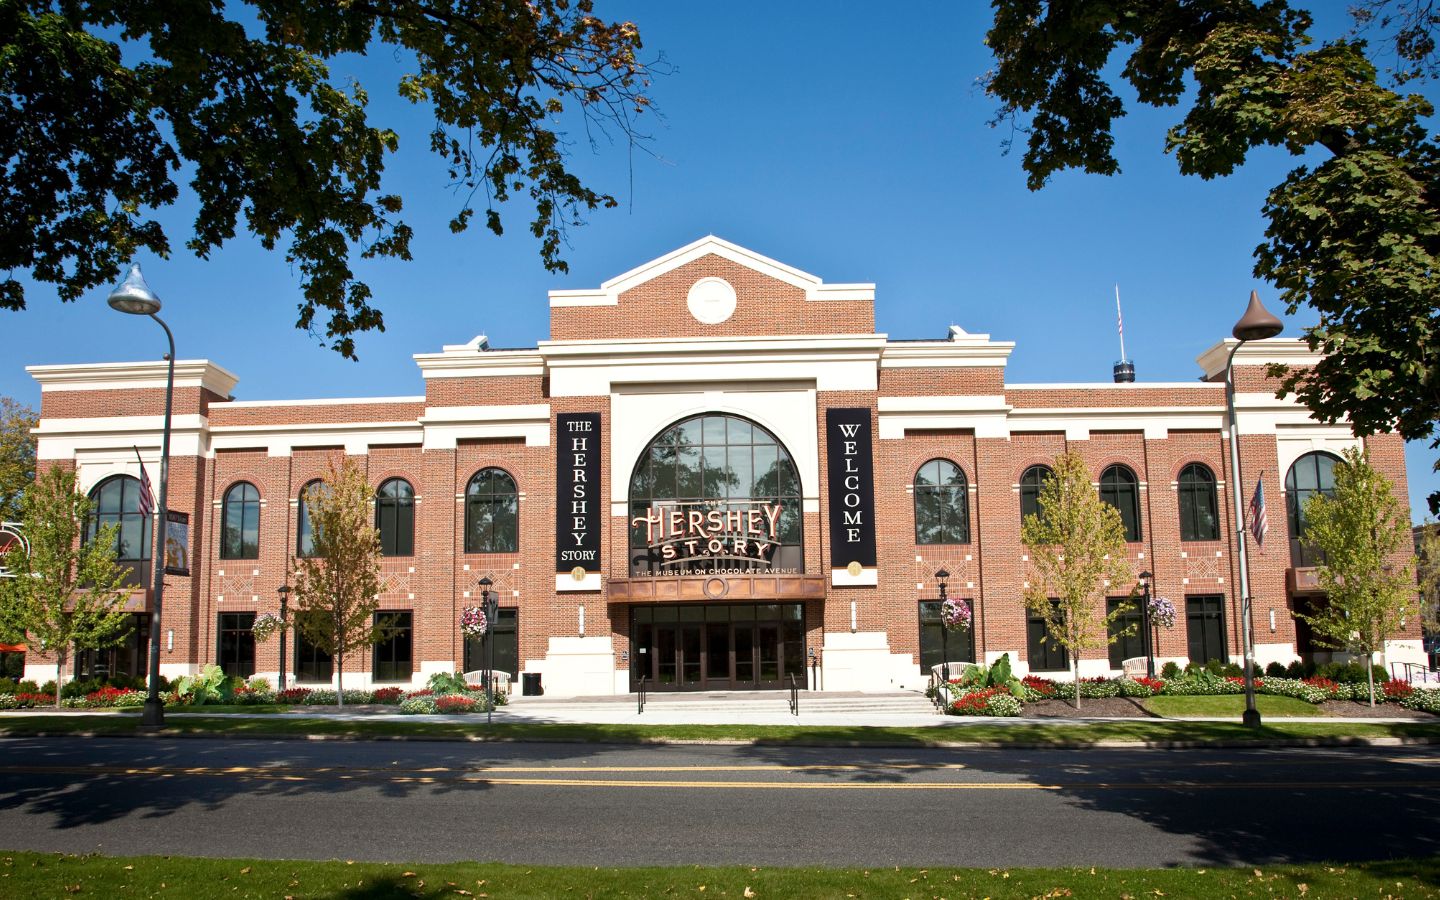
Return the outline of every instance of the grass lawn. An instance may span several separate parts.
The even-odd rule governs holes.
[[[168,717],[164,733],[246,737],[293,737],[316,735],[358,739],[406,737],[425,739],[591,742],[628,744],[673,740],[702,741],[742,741],[781,745],[879,745],[923,747],[952,742],[988,742],[1027,745],[1084,746],[1103,741],[1162,741],[1207,742],[1363,737],[1411,737],[1440,739],[1440,723],[1288,723],[1279,718],[1267,720],[1260,730],[1247,729],[1238,723],[1142,720],[1077,725],[1051,722],[1012,722],[1008,724],[957,724],[933,727],[795,726],[761,725],[643,725],[498,723],[488,726],[480,716],[458,716],[445,721],[375,720],[342,720],[322,717],[280,716],[248,718],[194,715]],[[0,716],[0,735],[67,734],[125,735],[139,732],[138,715],[51,715]]]
[[[397,864],[148,857],[123,858],[0,851],[0,892],[13,897],[111,896],[116,897],[165,896],[193,898],[388,897],[453,898],[457,896],[519,898],[602,897],[805,898],[992,897],[998,898],[1237,897],[1271,898],[1440,897],[1440,859],[1424,859],[1355,864],[1193,869],[1121,870],[1090,868],[1050,869],[993,869],[907,868],[843,869],[680,866],[632,869],[524,866],[474,863]]]
[[[1221,695],[1217,696],[1160,696],[1149,698],[1143,701],[1144,706],[1151,711],[1168,718],[1229,716],[1239,718],[1245,710],[1245,699],[1243,695]],[[1256,706],[1263,718],[1267,716],[1283,717],[1290,716],[1322,716],[1326,714],[1314,705],[1295,698],[1269,695],[1256,695]]]

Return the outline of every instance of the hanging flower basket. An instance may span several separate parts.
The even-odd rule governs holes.
[[[972,614],[968,604],[954,599],[946,599],[941,606],[940,616],[943,627],[950,631],[967,630],[971,626]]]
[[[1173,628],[1176,622],[1176,609],[1172,601],[1162,596],[1153,596],[1149,602],[1149,616],[1153,624],[1167,628]]]
[[[478,607],[467,607],[462,609],[459,622],[462,633],[469,637],[479,637],[484,635],[488,629],[487,617],[482,609]]]
[[[257,642],[264,642],[283,627],[283,621],[276,615],[265,612],[256,617],[252,627],[252,632]]]

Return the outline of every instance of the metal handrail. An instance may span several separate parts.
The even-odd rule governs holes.
[[[637,715],[643,713],[647,697],[647,684],[648,676],[642,676],[639,678],[637,695],[638,699]]]
[[[791,713],[797,717],[799,713],[798,708],[798,684],[793,673],[789,673],[790,691],[789,705]]]

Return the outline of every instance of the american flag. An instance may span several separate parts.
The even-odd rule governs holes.
[[[138,504],[138,510],[141,515],[148,516],[154,512],[155,504],[151,483],[137,447],[135,450],[137,458],[140,463],[141,481],[140,494]]]
[[[1262,547],[1265,536],[1269,528],[1263,489],[1263,476],[1257,480],[1257,486],[1249,504],[1248,517],[1248,526],[1257,544]]]

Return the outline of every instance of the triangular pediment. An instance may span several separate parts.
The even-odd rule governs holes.
[[[598,289],[556,290],[549,292],[550,306],[555,307],[615,305],[622,294],[707,256],[715,256],[802,291],[806,300],[849,300],[874,301],[874,283],[826,285],[820,278],[713,235],[709,235],[627,271],[604,282]]]

